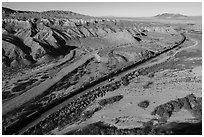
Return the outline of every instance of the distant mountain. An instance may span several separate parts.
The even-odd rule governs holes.
[[[153,17],[162,18],[184,18],[189,17],[181,14],[165,13],[162,13],[164,14],[159,14]]]
[[[70,11],[66,11],[54,10],[39,12],[33,11],[24,11],[9,9],[11,8],[2,7],[2,17],[5,18],[5,17],[8,18],[17,18],[15,19],[24,18],[22,17],[27,18],[45,18],[49,17],[54,18],[69,18],[76,19],[93,18],[93,17],[86,15],[81,14]]]

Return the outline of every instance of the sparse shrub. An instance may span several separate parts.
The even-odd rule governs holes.
[[[148,77],[153,78],[154,76],[154,72],[153,72],[149,74]]]
[[[150,82],[146,82],[148,83],[143,86],[144,89],[149,88],[152,83],[153,85],[153,82],[149,81]]]
[[[147,108],[149,106],[149,102],[150,101],[146,100],[141,102],[137,105],[142,108]]]
[[[127,86],[129,83],[129,81],[127,77],[124,77],[122,80],[122,84],[125,86]]]
[[[22,20],[25,21],[28,19],[26,17],[22,17]]]
[[[103,106],[109,104],[111,104],[120,100],[123,98],[123,95],[118,95],[116,96],[115,96],[108,98],[100,100],[98,103]]]

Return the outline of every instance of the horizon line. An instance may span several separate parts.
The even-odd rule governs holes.
[[[67,12],[67,11],[83,15],[87,16],[96,17],[110,17],[115,18],[113,17],[118,18],[141,18],[156,17],[154,16],[165,14],[165,13],[170,14],[180,14],[184,16],[191,17],[196,17],[201,16],[202,18],[202,14],[200,15],[189,15],[185,14],[185,15],[180,13],[172,12],[164,12],[150,16],[117,16],[111,15],[97,16],[87,15],[87,14],[74,11],[70,10],[65,10],[61,9],[63,10],[57,9],[44,10],[40,11],[33,10],[31,9],[32,10],[27,10],[15,9],[10,7],[4,6],[2,4],[2,8],[6,8],[16,11],[25,11],[36,12],[40,13],[50,11],[63,11]]]

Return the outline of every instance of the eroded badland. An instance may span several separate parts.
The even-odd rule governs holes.
[[[166,14],[156,16],[148,19],[110,18],[99,18],[87,16],[71,12],[60,11],[34,12],[19,11],[3,8],[2,33],[2,64],[3,68],[2,91],[2,134],[103,134],[107,135],[114,134],[202,134],[202,63],[202,40],[201,17],[190,17],[178,15]]]

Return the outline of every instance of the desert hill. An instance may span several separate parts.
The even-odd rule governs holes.
[[[40,12],[32,11],[28,11],[14,10],[9,8],[3,7],[2,8],[2,15],[3,19],[6,18],[18,19],[22,19],[26,20],[24,19],[35,18],[67,18],[78,19],[87,18],[91,18],[90,16],[77,13],[70,11],[65,11],[53,10]]]
[[[153,17],[162,18],[184,18],[189,17],[181,14],[167,13],[162,13],[164,14],[159,14]]]

